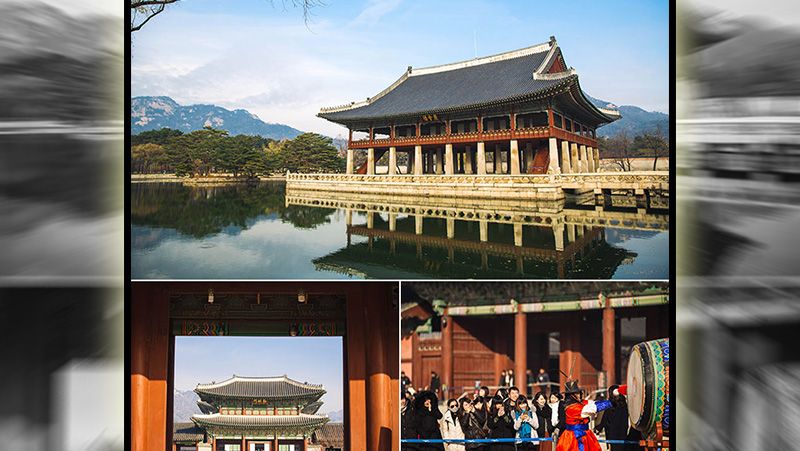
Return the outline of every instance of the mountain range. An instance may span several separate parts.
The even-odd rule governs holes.
[[[613,137],[624,131],[631,138],[646,133],[660,132],[665,137],[669,136],[670,126],[670,122],[669,115],[661,112],[649,112],[637,106],[629,105],[617,106],[610,102],[597,99],[587,95],[587,98],[596,106],[604,108],[610,108],[617,109],[622,117],[616,121],[601,127],[597,130],[598,136]]]
[[[218,106],[202,104],[182,106],[168,96],[141,96],[132,98],[131,109],[132,134],[136,134],[149,130],[156,130],[164,127],[189,132],[201,129],[206,126],[227,130],[231,135],[244,134],[261,136],[274,139],[292,139],[303,132],[284,124],[266,123],[253,114],[243,109],[229,110]],[[639,107],[630,105],[617,106],[612,103],[587,96],[595,105],[606,108],[615,108],[620,111],[622,118],[599,129],[597,135],[609,137],[615,136],[623,131],[631,137],[647,132],[661,131],[664,136],[669,135],[669,115],[658,112],[649,112]],[[335,139],[333,144],[346,145],[341,139]]]
[[[142,96],[133,98],[131,104],[131,134],[137,134],[144,131],[168,128],[189,132],[208,126],[228,131],[232,135],[244,134],[249,135],[257,135],[278,140],[283,139],[292,139],[303,132],[287,125],[280,124],[266,123],[253,114],[243,109],[230,110],[215,105],[199,104],[182,106],[168,96]]]

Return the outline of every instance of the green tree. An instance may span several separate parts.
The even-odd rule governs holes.
[[[201,130],[197,130],[190,133],[170,138],[167,147],[170,163],[174,166],[177,176],[206,176],[214,170],[214,164],[218,161],[217,156],[223,146],[228,135],[227,131],[214,129],[209,126]]]
[[[167,128],[162,128],[157,130],[151,130],[142,132],[136,135],[131,135],[131,144],[133,145],[150,143],[162,145],[163,146],[167,144],[170,138],[183,135],[183,131]]]
[[[160,169],[165,161],[166,153],[164,147],[158,144],[150,143],[131,146],[131,168],[132,172],[143,173],[147,173]]]
[[[285,143],[283,148],[284,162],[285,169],[294,172],[308,173],[311,172],[343,172],[346,162],[338,154],[336,147],[332,144],[332,139],[315,133],[304,133]]]
[[[633,141],[633,148],[637,150],[640,154],[647,155],[652,155],[653,159],[653,170],[656,170],[658,158],[661,156],[667,156],[669,153],[669,147],[667,142],[661,134],[657,131],[654,133],[647,133],[635,137]]]
[[[236,177],[241,173],[245,173],[248,177],[253,177],[260,173],[264,173],[264,154],[262,150],[263,140],[260,136],[237,135],[223,139],[216,155],[216,168],[231,173]]]

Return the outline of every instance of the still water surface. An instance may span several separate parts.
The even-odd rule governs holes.
[[[526,225],[522,230],[521,245],[515,238],[514,225],[501,222],[488,222],[488,241],[481,242],[478,221],[455,220],[452,238],[448,238],[446,219],[437,217],[422,218],[422,234],[417,234],[415,216],[397,215],[395,230],[390,231],[388,213],[374,213],[370,222],[365,211],[287,204],[285,182],[265,182],[254,186],[189,187],[176,183],[134,183],[131,188],[132,278],[137,279],[324,279],[369,278],[388,279],[451,278],[504,279],[508,278],[665,279],[669,276],[669,233],[666,229],[628,228],[620,223],[614,227],[566,226],[558,246],[553,227]],[[668,218],[663,214],[644,218],[643,223],[668,222]]]

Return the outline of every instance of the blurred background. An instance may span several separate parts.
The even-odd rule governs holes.
[[[124,5],[100,0],[0,0],[0,253],[0,339],[4,353],[0,382],[0,449],[36,450],[122,450],[124,436],[124,273],[124,101]]]
[[[800,60],[796,59],[800,43],[800,3],[792,1],[753,2],[734,0],[720,4],[706,0],[679,0],[677,4],[677,184],[677,296],[678,400],[677,449],[698,450],[746,449],[751,450],[794,449],[800,434],[800,356],[794,335],[800,323],[800,261],[795,236],[800,228]]]

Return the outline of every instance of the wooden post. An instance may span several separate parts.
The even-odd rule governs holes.
[[[366,382],[367,371],[364,357],[366,353],[366,343],[369,338],[366,333],[364,314],[366,300],[360,291],[351,291],[348,295],[346,301],[347,316],[346,355],[347,373],[348,384],[345,398],[347,403],[345,419],[348,425],[349,434],[346,435],[345,449],[368,449],[367,442],[367,414],[366,405],[367,401]],[[274,439],[275,450],[278,449],[277,434]]]
[[[519,388],[522,394],[526,394],[526,384],[525,380],[527,367],[527,319],[526,314],[521,309],[521,305],[518,304],[515,316],[514,339],[514,362],[515,384]]]
[[[604,304],[602,320],[602,367],[606,374],[607,386],[613,384],[617,383],[615,371],[615,314],[614,310],[611,306],[610,300],[602,292],[599,296],[601,304]]]
[[[442,319],[444,323],[442,329],[442,343],[441,347],[442,351],[442,383],[447,386],[447,391],[443,393],[442,398],[446,401],[449,396],[448,392],[452,389],[453,379],[452,375],[453,361],[453,329],[454,327],[452,317],[448,316],[446,309]]]

